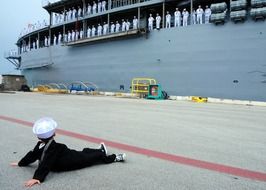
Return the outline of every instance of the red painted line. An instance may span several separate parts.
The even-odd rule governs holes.
[[[161,152],[142,148],[134,146],[124,144],[103,139],[89,136],[61,129],[57,129],[57,133],[66,136],[71,137],[82,140],[95,143],[105,142],[105,144],[111,147],[131,152],[156,158],[173,162],[200,168],[219,172],[233,175],[261,181],[266,181],[266,173],[259,172],[240,168],[230,166],[204,161],[194,159],[175,155]],[[8,121],[14,123],[20,124],[25,126],[32,127],[33,123],[13,118],[5,116],[0,116],[0,120]]]

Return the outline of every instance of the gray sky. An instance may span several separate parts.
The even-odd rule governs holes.
[[[42,0],[13,0],[11,1],[3,1],[1,2],[0,21],[1,28],[0,33],[0,74],[17,74],[19,73],[11,63],[4,58],[4,52],[8,51],[12,49],[17,49],[15,44],[22,29],[30,23],[36,23],[38,20],[43,21],[43,19],[48,19],[48,14],[42,7]]]

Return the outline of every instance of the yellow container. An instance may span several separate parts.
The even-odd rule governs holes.
[[[206,97],[192,96],[191,100],[194,102],[202,103],[206,103],[208,100],[208,98]]]

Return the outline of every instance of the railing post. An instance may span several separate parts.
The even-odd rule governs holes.
[[[138,23],[137,28],[140,29],[140,7],[138,7]]]
[[[29,35],[29,43],[28,41],[29,48],[29,52],[31,49],[31,39]]]
[[[190,25],[192,25],[193,21],[192,15],[193,11],[193,0],[191,0],[190,3]]]
[[[162,13],[162,23],[163,27],[161,28],[165,28],[165,1],[163,2]]]
[[[110,19],[110,14],[108,12],[107,17],[108,30],[109,32]]]

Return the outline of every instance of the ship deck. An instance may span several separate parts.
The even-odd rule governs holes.
[[[52,116],[59,124],[59,130],[56,138],[57,142],[65,143],[71,148],[80,150],[86,146],[97,147],[99,142],[104,141],[108,148],[108,152],[125,152],[127,156],[127,162],[107,165],[100,165],[80,170],[61,173],[50,173],[45,182],[35,189],[118,189],[202,189],[206,190],[221,189],[255,189],[260,190],[265,189],[266,183],[266,148],[265,107],[237,105],[214,104],[206,103],[202,104],[178,101],[160,101],[94,96],[60,95],[49,95],[30,93],[19,93],[11,94],[5,93],[0,95],[0,130],[1,138],[0,142],[1,154],[1,189],[22,189],[24,181],[31,178],[36,167],[36,163],[30,167],[22,168],[12,168],[9,163],[20,159],[27,151],[32,149],[36,141],[31,128],[32,122],[42,116]]]

